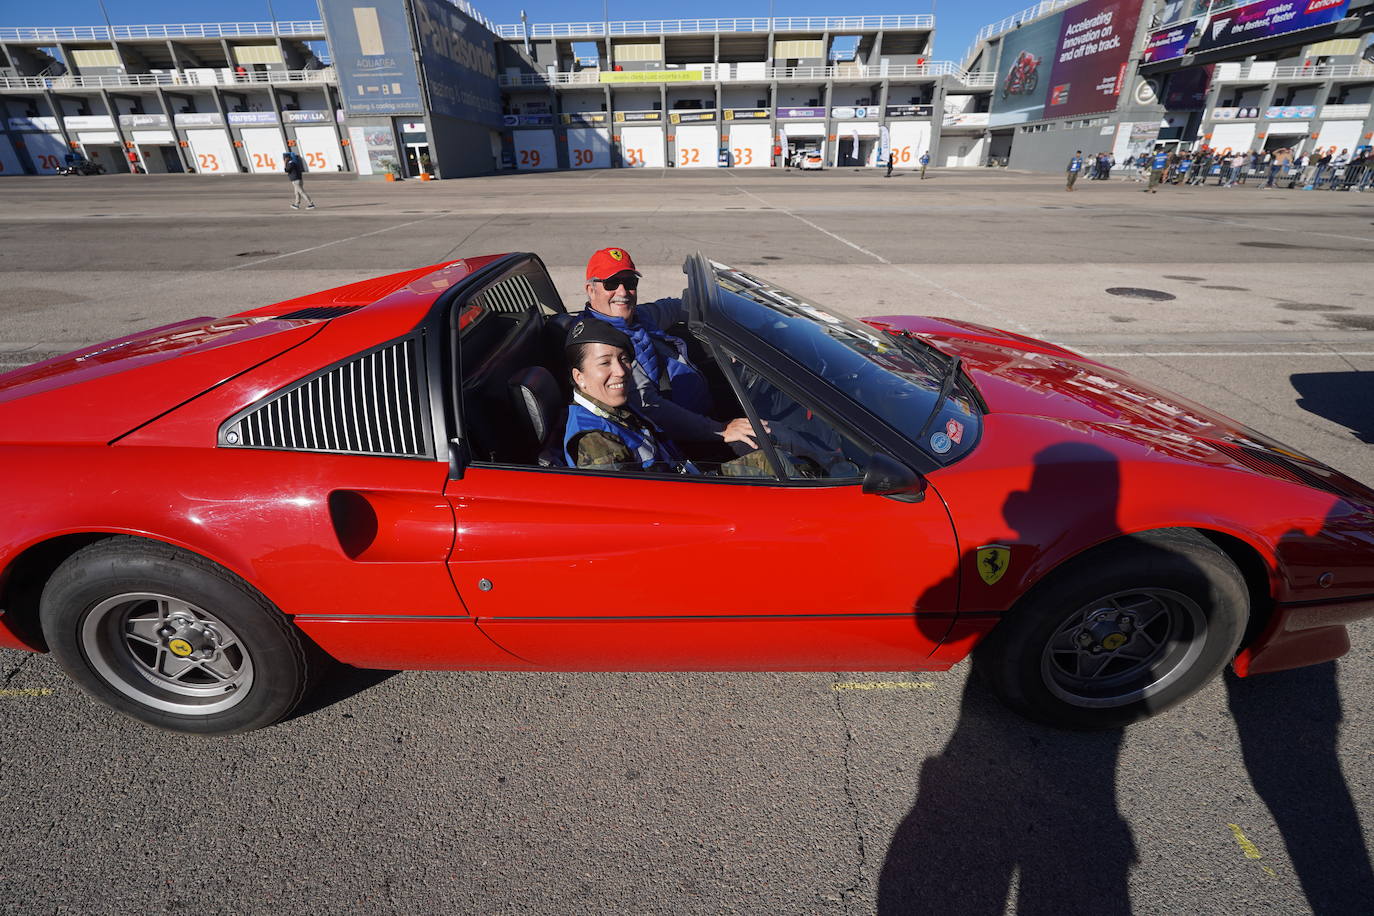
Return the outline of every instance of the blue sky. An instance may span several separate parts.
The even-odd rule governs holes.
[[[936,25],[935,59],[960,60],[978,28],[1033,5],[1033,0],[944,0],[860,0],[856,4],[813,0],[774,0],[774,16],[821,16],[931,13],[935,3]],[[269,21],[267,0],[181,0],[104,0],[105,9],[114,24],[149,24],[205,22]],[[611,20],[766,17],[770,9],[768,0],[697,0],[691,3],[669,3],[658,0],[605,0]],[[28,0],[0,0],[0,26],[102,25],[104,20],[98,0],[68,0],[51,7]],[[603,9],[602,0],[516,0],[507,3],[479,2],[472,4],[497,24],[517,23],[522,6],[532,22],[600,21]],[[319,11],[314,0],[271,0],[277,19],[317,19]]]

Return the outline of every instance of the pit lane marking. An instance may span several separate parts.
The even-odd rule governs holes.
[[[1242,851],[1246,859],[1258,860],[1262,859],[1262,854],[1252,841],[1247,838],[1239,826],[1235,824],[1227,824]],[[1263,870],[1271,877],[1277,877],[1276,871],[1266,865],[1262,865]]]
[[[923,275],[891,261],[880,255],[820,226],[785,206],[769,204],[766,200],[737,184],[736,189],[753,198],[760,203],[797,220],[831,238],[883,264],[891,267],[943,293],[995,317],[1000,325],[1012,328],[1023,334],[1034,335],[1034,331],[1011,316],[966,296]]]
[[[5,689],[0,689],[0,698],[36,697],[49,696],[55,692],[52,688],[7,688]]]
[[[935,689],[937,685],[933,682],[884,681],[882,682],[837,682],[832,684],[832,689],[837,691],[844,690],[887,690],[910,689]]]
[[[220,272],[226,272],[239,270],[281,259],[315,251],[332,246],[397,230],[447,216],[453,215],[453,211],[444,210],[433,215],[412,221],[382,228],[351,237],[338,239],[318,245],[281,254],[275,256],[222,268]]]

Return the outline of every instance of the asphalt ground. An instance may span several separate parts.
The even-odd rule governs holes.
[[[1352,627],[1353,651],[1337,663],[1242,681],[1227,677],[1168,714],[1117,733],[1079,735],[1033,726],[1006,712],[959,667],[948,673],[684,674],[339,673],[293,720],[249,735],[205,741],[147,729],[104,709],[69,684],[49,658],[0,650],[0,906],[2,913],[1043,913],[1361,913],[1374,909],[1369,851],[1374,839],[1374,625]],[[1069,194],[1058,177],[994,170],[902,172],[586,171],[399,185],[307,175],[317,211],[290,211],[288,184],[277,177],[147,176],[0,180],[0,369],[187,316],[226,314],[370,276],[455,257],[522,249],[541,254],[571,307],[579,305],[582,265],[594,246],[625,245],[645,272],[644,298],[677,293],[682,259],[696,249],[855,314],[922,313],[965,318],[1050,338],[1097,356],[1287,441],[1366,482],[1374,482],[1374,194],[1168,187],[1148,196],[1133,181],[1082,182]],[[1123,287],[1172,295],[1161,301],[1110,294]]]

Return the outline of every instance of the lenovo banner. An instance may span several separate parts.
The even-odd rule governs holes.
[[[1174,27],[1157,30],[1150,34],[1143,50],[1142,63],[1153,63],[1177,58],[1182,56],[1197,27],[1197,21],[1191,21]]]
[[[1063,25],[1050,78],[1049,90],[1044,109],[1044,117],[1072,116],[1114,109],[1121,93],[1142,6],[1142,0],[1089,0],[1063,12]]]
[[[1350,0],[1263,0],[1216,14],[1209,19],[1197,47],[1197,51],[1261,39],[1335,22],[1344,18]]]

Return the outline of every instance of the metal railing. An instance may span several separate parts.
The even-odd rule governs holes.
[[[741,75],[734,65],[704,65],[699,69],[702,81],[737,82],[796,81],[827,81],[895,79],[952,76],[968,87],[995,85],[995,74],[990,72],[968,73],[950,61],[932,61],[925,64],[891,65],[843,65],[824,67],[768,67],[759,72]],[[531,73],[499,76],[500,86],[512,88],[599,84],[601,71],[593,69],[574,72],[556,72],[552,74]],[[678,70],[644,72],[669,74],[682,72]],[[646,79],[645,83],[654,83],[654,79]]]
[[[934,29],[934,15],[888,15],[840,17],[729,18],[595,22],[537,23],[526,26],[522,23],[500,25],[492,28],[500,37],[514,39],[572,37],[595,37],[624,35],[651,35],[726,32],[764,32],[773,31],[874,31],[880,29]]]
[[[332,83],[338,81],[333,67],[310,70],[252,72],[238,77],[231,70],[227,75],[218,68],[209,73],[203,70],[149,74],[124,74],[93,76],[0,77],[0,89],[88,89],[126,87],[241,85],[247,84]]]
[[[297,36],[305,35],[323,38],[325,33],[323,20],[301,20],[295,21],[142,25],[66,27],[0,27],[0,41],[51,41],[126,40],[172,38],[207,38]]]
[[[1279,80],[1374,77],[1374,64],[1363,62],[1351,64],[1329,64],[1310,66],[1275,66],[1268,62],[1244,63],[1233,69],[1224,63],[1216,66],[1213,79],[1219,82],[1253,80],[1262,81]]]

